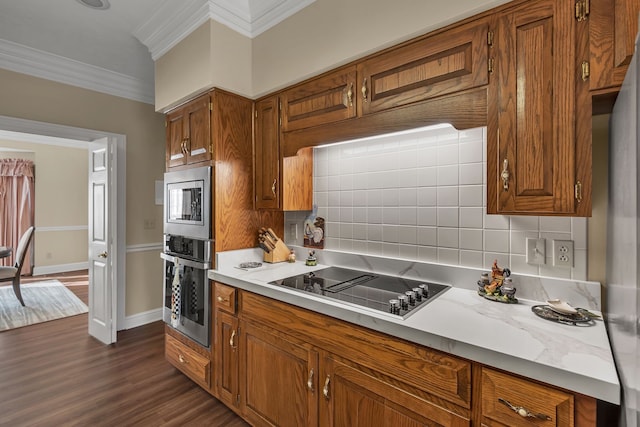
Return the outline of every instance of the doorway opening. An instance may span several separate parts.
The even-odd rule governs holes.
[[[126,237],[125,211],[126,165],[126,139],[125,135],[15,118],[0,115],[0,138],[9,140],[52,145],[61,144],[68,144],[76,148],[84,148],[91,156],[91,147],[99,140],[105,141],[114,171],[108,183],[109,202],[105,210],[105,218],[110,224],[106,238],[111,242],[112,247],[109,256],[109,264],[112,269],[109,274],[107,287],[103,282],[102,296],[113,297],[108,303],[113,309],[104,326],[110,331],[108,339],[98,337],[104,343],[115,342],[117,330],[124,329],[125,321],[125,293],[126,285],[125,281]],[[91,218],[89,218],[89,233],[91,238]],[[88,192],[91,177],[87,177]],[[89,319],[93,319],[90,305]],[[91,263],[91,253],[87,257]],[[91,290],[93,283],[89,283]],[[88,210],[93,210],[91,205]]]

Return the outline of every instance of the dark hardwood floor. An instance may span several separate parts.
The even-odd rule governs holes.
[[[170,365],[164,358],[164,323],[157,322],[133,329],[119,332],[117,344],[105,346],[87,334],[87,314],[75,316],[16,329],[0,332],[0,426],[244,426],[248,425],[222,404]],[[82,284],[82,274],[73,274],[66,277],[55,276],[83,299],[88,297],[87,284]],[[24,281],[44,280],[41,276]]]

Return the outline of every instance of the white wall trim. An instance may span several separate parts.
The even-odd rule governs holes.
[[[88,261],[84,262],[72,263],[66,264],[62,264],[47,266],[34,266],[33,271],[33,276],[47,275],[68,272],[88,269]]]
[[[58,232],[81,231],[88,231],[88,225],[76,225],[74,226],[36,226],[35,233],[45,232]]]
[[[12,71],[103,93],[153,105],[155,101],[155,90],[153,81],[148,82],[106,69],[70,59],[6,40],[0,39],[0,67]]]
[[[162,251],[164,247],[165,246],[161,243],[151,243],[147,244],[129,245],[126,248],[126,252],[129,253],[141,252],[154,251],[159,250],[157,251]]]
[[[149,20],[133,31],[133,35],[148,48],[154,61],[158,59],[203,24],[209,20],[208,7],[205,0],[186,0],[182,2],[166,2],[160,7],[156,11]]]
[[[162,308],[158,308],[144,312],[135,314],[130,316],[126,316],[125,320],[124,329],[130,329],[147,324],[158,321],[162,321]]]

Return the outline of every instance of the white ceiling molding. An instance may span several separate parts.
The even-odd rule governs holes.
[[[36,77],[50,80],[107,94],[150,104],[154,104],[155,95],[153,82],[147,82],[119,73],[84,63],[8,41],[0,39],[0,68]]]
[[[214,20],[228,27],[249,38],[253,38],[284,20],[314,2],[316,0],[188,0],[180,4],[169,2],[164,3],[150,18],[133,32],[134,36],[148,48],[154,61],[163,55],[201,25],[210,19]]]
[[[314,2],[316,0],[209,0],[210,8],[210,18],[221,23],[250,38],[253,38],[276,25]]]
[[[143,44],[148,48],[154,61],[162,56],[173,47],[203,24],[209,20],[209,8],[206,0],[186,0],[183,2],[166,2],[156,10],[156,12],[148,20],[133,31],[133,35]]]

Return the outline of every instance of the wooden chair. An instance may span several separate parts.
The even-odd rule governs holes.
[[[25,232],[20,239],[16,253],[15,264],[13,267],[4,266],[0,266],[0,282],[12,281],[14,293],[20,302],[22,306],[26,306],[21,295],[20,284],[20,276],[22,268],[27,251],[27,249],[32,239],[35,227],[31,225]]]

